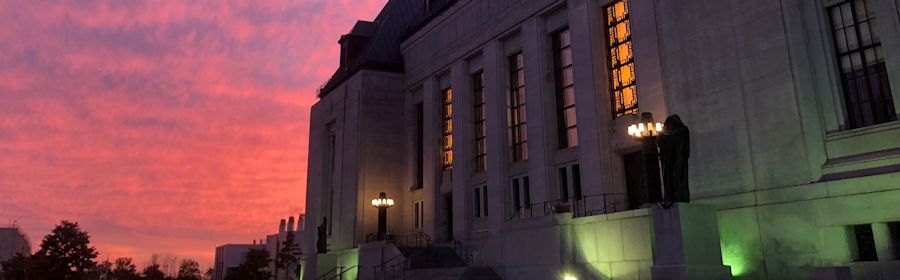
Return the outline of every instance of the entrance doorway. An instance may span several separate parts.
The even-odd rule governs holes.
[[[628,205],[629,209],[637,209],[643,204],[649,202],[649,196],[648,191],[644,185],[643,166],[643,161],[641,152],[635,152],[633,153],[625,154],[623,157],[623,164],[625,172],[625,178],[626,190],[628,198]]]

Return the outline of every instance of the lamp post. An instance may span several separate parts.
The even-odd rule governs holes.
[[[386,232],[387,208],[388,208],[394,205],[394,200],[386,197],[386,193],[381,192],[378,198],[372,200],[372,205],[378,209],[378,231],[377,235],[379,240],[386,240]]]
[[[653,120],[652,113],[645,112],[641,114],[639,122],[633,124],[628,127],[628,134],[633,139],[641,142],[641,150],[644,168],[644,184],[648,192],[648,202],[654,203],[662,201],[662,196],[660,172],[659,159],[659,154],[656,143],[657,136],[661,134],[663,130],[663,125]]]

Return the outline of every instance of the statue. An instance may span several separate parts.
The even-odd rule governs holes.
[[[327,218],[323,216],[321,224],[319,225],[317,229],[318,233],[317,242],[317,253],[327,253],[327,238],[326,234],[327,228]]]
[[[673,114],[665,120],[664,133],[657,138],[657,142],[659,149],[659,154],[662,167],[664,191],[664,206],[668,207],[677,202],[690,202],[690,196],[688,182],[688,160],[690,152],[690,142],[689,129],[681,120],[677,114]]]

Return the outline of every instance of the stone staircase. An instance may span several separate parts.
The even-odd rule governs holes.
[[[458,267],[463,267],[467,264],[455,253],[451,247],[442,246],[438,245],[439,246],[399,248],[403,255],[409,258],[409,269],[416,269],[443,268]]]
[[[426,247],[417,247],[399,248],[402,253],[409,258],[409,267],[405,272],[405,279],[412,280],[502,280],[491,268],[480,268],[468,267],[463,259],[454,251],[453,247],[445,245],[433,245]]]
[[[447,268],[414,269],[407,271],[406,279],[413,280],[502,280],[492,269],[488,268],[453,267]]]

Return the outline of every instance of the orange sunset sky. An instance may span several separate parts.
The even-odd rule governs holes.
[[[309,108],[316,100],[315,91],[337,67],[339,48],[337,41],[359,19],[372,20],[387,0],[145,1],[74,1],[0,0],[0,101],[0,222],[3,226],[15,219],[35,246],[62,218],[79,222],[100,252],[99,260],[133,256],[142,268],[154,252],[198,259],[204,267],[211,265],[215,246],[226,243],[249,243],[277,230],[279,219],[304,212]]]

